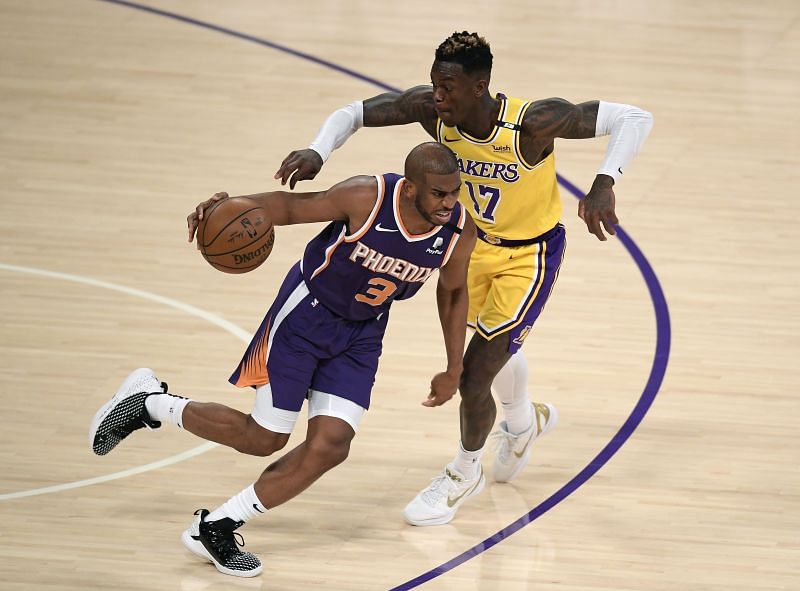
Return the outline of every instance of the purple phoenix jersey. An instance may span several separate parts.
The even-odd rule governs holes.
[[[349,234],[345,221],[333,221],[307,245],[302,261],[302,274],[312,295],[337,315],[350,320],[366,320],[377,317],[387,311],[394,300],[411,298],[433,272],[447,263],[463,229],[466,215],[460,203],[456,203],[449,223],[443,226],[437,226],[425,234],[413,235],[404,227],[399,211],[400,190],[405,180],[401,175],[389,173],[376,177],[378,186],[376,203],[363,226]]]

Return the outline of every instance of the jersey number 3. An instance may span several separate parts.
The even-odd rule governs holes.
[[[465,180],[475,212],[481,219],[491,222],[495,222],[494,213],[500,201],[501,196],[499,188],[482,185],[477,185],[477,192],[475,185],[471,182]],[[482,211],[479,199],[486,200],[486,204]]]
[[[355,299],[360,302],[374,306],[378,306],[385,302],[387,298],[391,296],[397,289],[397,285],[391,281],[379,277],[371,278],[368,283],[371,287],[366,290],[365,294],[356,294]]]

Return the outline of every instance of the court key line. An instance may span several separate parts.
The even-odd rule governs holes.
[[[246,343],[250,341],[250,334],[234,324],[214,314],[183,302],[141,290],[83,276],[28,267],[0,263],[0,270],[32,274],[54,279],[70,281],[119,292],[163,304],[207,321],[227,331]],[[0,494],[0,501],[8,500],[64,491],[118,479],[165,467],[199,455],[219,446],[219,444],[208,442],[194,448],[158,461],[102,476],[56,485],[11,493]]]
[[[647,286],[654,307],[657,334],[653,362],[648,380],[636,405],[618,432],[584,469],[544,501],[505,528],[447,562],[393,588],[388,591],[407,591],[443,574],[475,556],[485,551],[533,521],[577,490],[614,456],[635,430],[648,411],[663,381],[666,372],[671,342],[671,328],[668,306],[661,286],[653,269],[642,252],[623,229],[617,225],[617,237],[629,253],[639,269]],[[260,38],[179,14],[124,0],[98,0],[103,2],[124,6],[200,27],[258,44],[323,66],[386,90],[401,92],[398,88],[321,58]],[[558,182],[579,200],[585,195],[578,187],[558,174]]]

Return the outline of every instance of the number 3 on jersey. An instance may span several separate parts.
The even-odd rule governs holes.
[[[396,291],[397,285],[391,281],[378,277],[374,277],[367,282],[371,287],[366,290],[366,294],[356,294],[355,299],[360,302],[375,306],[379,306]]]
[[[465,181],[475,212],[481,219],[491,222],[495,222],[494,212],[500,201],[501,196],[499,188],[483,185],[477,185],[477,195],[476,188],[472,182]],[[487,201],[485,207],[481,211],[481,206],[479,199]]]

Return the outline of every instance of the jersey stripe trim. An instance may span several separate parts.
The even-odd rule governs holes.
[[[450,243],[442,261],[441,267],[444,267],[448,262],[454,250],[457,243],[461,236],[461,233],[453,232]],[[459,203],[460,215],[457,225],[461,230],[463,230],[466,219],[465,207]]]
[[[384,198],[385,188],[385,182],[382,175],[375,175],[374,177],[377,181],[377,198],[370,214],[364,224],[352,234],[343,236],[346,242],[354,242],[361,238],[371,227],[381,207]]]
[[[514,149],[516,158],[526,171],[532,171],[543,165],[544,163],[554,152],[549,155],[536,164],[532,165],[526,161],[522,154],[520,143],[520,137],[522,132],[521,125],[526,111],[532,104],[531,100],[522,105],[518,114],[516,123],[520,126],[520,130],[514,132]]]
[[[521,302],[512,318],[492,328],[488,327],[481,322],[480,318],[477,319],[477,331],[488,340],[519,325],[536,299],[544,282],[546,275],[546,243],[540,243],[537,255],[537,273],[530,285],[528,290]]]
[[[254,347],[252,347],[238,369],[239,375],[234,386],[241,387],[269,384],[269,375],[266,366],[266,360],[268,355],[267,346],[267,338],[270,332],[272,318],[268,318],[266,324],[264,331],[259,335]]]
[[[481,145],[485,145],[494,142],[503,127],[495,124],[494,130],[488,138],[482,139],[474,138],[467,133],[461,130],[456,125],[452,128],[463,138],[472,143]],[[501,107],[497,119],[498,121],[502,121],[506,114],[508,106],[508,101],[506,96],[501,99]]]
[[[336,241],[326,248],[323,263],[319,267],[315,269],[310,278],[313,279],[328,267],[332,259],[333,254],[336,249],[345,239],[345,228],[342,229],[339,236]]]
[[[523,157],[520,142],[521,129],[518,131],[514,132],[514,148],[516,157],[520,164],[527,170],[532,170],[533,166],[528,163]],[[517,123],[521,125],[522,120],[526,111],[532,103],[529,101],[522,105],[519,111],[517,119]]]

